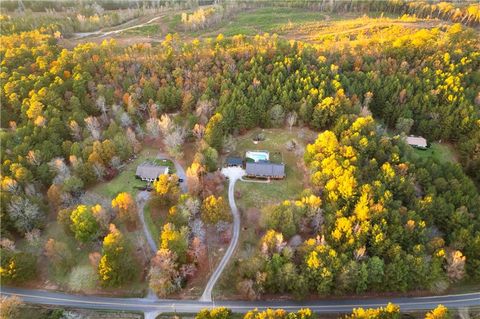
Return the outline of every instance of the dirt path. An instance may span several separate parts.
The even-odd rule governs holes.
[[[65,44],[72,47],[79,43],[90,42],[101,42],[104,38],[119,35],[123,32],[134,29],[149,25],[167,16],[168,12],[162,12],[153,17],[146,21],[145,22],[146,17],[140,17],[132,19],[126,22],[115,27],[104,28],[96,31],[90,32],[82,32],[74,33],[73,38],[65,39]],[[132,39],[138,38],[136,42],[152,42],[153,39],[149,37],[139,36],[131,36]],[[162,30],[166,30],[166,26],[162,23],[160,23]]]

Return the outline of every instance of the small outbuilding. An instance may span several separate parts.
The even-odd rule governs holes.
[[[265,161],[261,161],[257,162],[246,162],[246,176],[254,178],[264,178],[281,179],[285,178],[285,166],[282,162],[282,164],[273,163]]]
[[[168,174],[169,170],[169,168],[164,166],[157,165],[150,163],[143,163],[138,166],[137,165],[136,173],[136,177],[139,178],[144,181],[152,182],[156,180],[160,175],[164,174]]]
[[[428,144],[426,139],[422,137],[416,136],[407,136],[406,140],[408,144],[415,148],[425,150],[428,148]]]
[[[242,167],[243,165],[243,159],[240,157],[227,157],[226,160],[225,165],[228,167],[235,167],[233,166]]]

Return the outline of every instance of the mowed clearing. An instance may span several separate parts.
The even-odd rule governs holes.
[[[103,182],[96,185],[89,191],[98,194],[108,199],[114,198],[118,193],[123,192],[130,193],[134,198],[139,191],[138,187],[142,187],[146,186],[146,182],[140,180],[135,178],[136,167],[146,161],[154,162],[156,164],[169,167],[170,172],[174,173],[174,164],[169,160],[164,162],[157,159],[159,150],[155,148],[145,148],[139,153],[135,159],[129,162],[119,169],[119,173],[112,180]]]
[[[294,127],[291,131],[287,129],[274,129],[254,130],[246,134],[239,137],[235,153],[244,157],[246,151],[251,150],[265,150],[271,153],[277,152],[281,152],[285,166],[286,178],[282,180],[273,180],[268,183],[262,182],[247,182],[241,181],[237,182],[235,188],[237,195],[237,205],[243,211],[249,208],[260,208],[266,205],[276,203],[280,201],[298,196],[308,183],[303,162],[303,151],[306,144],[314,141],[317,134],[305,128],[299,129]],[[254,145],[253,138],[262,132],[266,138],[262,141],[260,141]],[[289,151],[286,146],[287,142],[294,140],[296,144],[295,149]]]
[[[431,144],[429,148],[426,150],[414,149],[414,154],[420,158],[431,158],[440,162],[444,162],[457,163],[456,155],[453,150],[451,146],[447,144],[437,143],[436,142]]]

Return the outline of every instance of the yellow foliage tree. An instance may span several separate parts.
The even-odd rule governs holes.
[[[204,199],[202,206],[202,219],[207,223],[212,224],[216,224],[221,221],[231,221],[231,216],[228,211],[228,208],[222,196],[216,198],[213,194]]]
[[[117,195],[111,202],[112,207],[117,209],[120,219],[124,221],[134,223],[136,220],[137,207],[135,201],[129,193],[123,192]]]

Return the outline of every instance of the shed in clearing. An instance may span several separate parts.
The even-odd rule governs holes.
[[[424,150],[428,148],[428,144],[426,139],[422,137],[416,136],[407,136],[406,140],[408,144],[412,146],[413,147],[420,149],[424,149]]]

